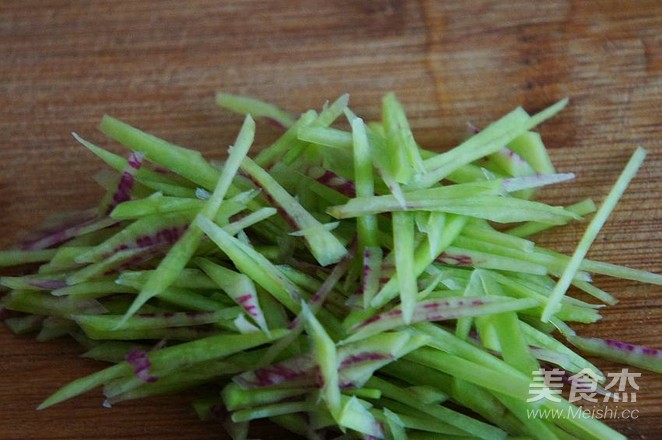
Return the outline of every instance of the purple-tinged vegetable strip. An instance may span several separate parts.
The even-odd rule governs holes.
[[[234,263],[238,269],[249,277],[273,296],[283,305],[291,311],[299,311],[298,302],[300,298],[300,290],[283,275],[271,262],[253,249],[230,235],[222,229],[204,217],[200,217],[196,219],[196,226],[204,231]]]
[[[338,370],[339,366],[335,344],[324,329],[324,328],[306,305],[302,304],[303,321],[307,331],[311,338],[312,352],[315,359],[319,367],[321,395],[333,417],[338,418],[340,414],[341,406],[341,397]]]
[[[157,381],[157,377],[150,375],[149,371],[151,367],[151,363],[147,356],[147,352],[139,349],[133,349],[126,355],[125,359],[128,364],[132,367],[137,378],[145,382],[150,383]]]
[[[420,276],[455,239],[461,232],[467,222],[467,217],[449,215],[445,217],[444,229],[436,241],[436,248],[433,248],[429,240],[421,243],[415,252],[414,259],[414,273],[416,277]],[[396,276],[387,281],[370,303],[372,307],[378,308],[383,306],[398,295],[397,273]]]
[[[127,319],[134,314],[151,298],[158,295],[172,284],[196,250],[203,236],[203,231],[197,228],[189,228],[182,238],[178,240],[159,265],[125,315]],[[229,148],[229,157],[218,180],[212,196],[206,203],[199,216],[206,218],[214,218],[219,209],[222,202],[242,161],[245,157],[254,139],[255,125],[253,120],[247,115],[234,147]]]
[[[198,259],[194,261],[214,282],[230,296],[258,326],[260,330],[268,334],[269,330],[262,309],[260,305],[255,286],[249,277],[243,274],[228,269],[204,259]]]
[[[555,319],[553,322],[561,332],[568,342],[587,354],[599,356],[603,358],[623,363],[659,373],[662,373],[662,350],[640,345],[608,339],[603,339],[591,337],[583,337],[576,334],[570,327]]]
[[[285,214],[295,227],[306,232],[304,238],[311,252],[321,266],[326,266],[337,262],[347,254],[347,250],[337,238],[330,232],[320,227],[320,223],[307,211],[263,169],[249,158],[245,158],[241,165],[242,171],[248,174],[254,182],[265,191]]]
[[[135,183],[137,173],[142,166],[145,155],[139,152],[132,152],[127,159],[127,166],[121,174],[115,191],[108,194],[107,199],[103,200],[99,210],[100,215],[105,216],[109,215],[117,205],[131,199],[131,193]]]
[[[494,296],[474,299],[462,297],[449,297],[443,300],[428,300],[417,303],[411,319],[411,323],[427,321],[437,321],[455,319],[466,316],[476,316],[487,314],[521,310],[535,307],[540,304],[534,299],[513,300],[503,297]],[[389,311],[378,314],[352,327],[352,333],[345,342],[352,342],[384,331],[401,327],[407,324],[404,320],[402,308],[397,307]]]
[[[33,241],[21,244],[21,249],[29,251],[34,251],[46,249],[65,242],[77,237],[92,233],[109,227],[117,224],[117,220],[109,218],[99,218],[95,217],[82,220],[72,225],[64,227],[47,233],[38,239]]]
[[[383,258],[383,250],[379,247],[374,246],[364,247],[363,254],[363,264],[361,278],[360,294],[363,298],[362,303],[364,309],[368,309],[372,300],[379,290],[382,264]]]

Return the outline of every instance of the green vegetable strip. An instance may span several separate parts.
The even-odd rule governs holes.
[[[167,196],[190,198],[196,197],[196,191],[192,188],[169,183],[162,182],[144,179],[141,182],[139,178],[139,182],[146,187],[161,193]]]
[[[41,274],[56,273],[74,269],[80,266],[76,261],[79,256],[93,248],[89,246],[80,246],[69,245],[58,248],[57,252],[49,262],[40,266],[38,272]]]
[[[228,410],[232,411],[239,409],[268,404],[273,403],[292,397],[301,396],[309,391],[303,388],[260,388],[248,390],[243,389],[234,383],[231,383],[224,387],[222,394],[223,400]]]
[[[570,417],[566,418],[560,418],[556,423],[562,428],[564,432],[568,432],[574,435],[572,438],[581,438],[597,440],[626,440],[626,437],[611,428],[599,420],[593,418],[575,417]],[[547,400],[544,407],[559,411],[565,414],[569,414],[571,410],[576,409],[574,406],[563,399],[559,402]]]
[[[463,431],[476,437],[488,440],[497,439],[505,439],[506,433],[499,429],[479,421],[473,418],[439,405],[430,405],[424,404],[419,401],[409,392],[405,389],[402,389],[391,383],[377,377],[373,377],[368,382],[368,386],[381,390],[383,395],[387,397],[412,407],[436,419],[447,423]]]
[[[417,286],[417,282],[414,270],[414,240],[415,228],[413,215],[401,212],[395,212],[392,218],[395,249],[395,259],[402,314],[402,318],[405,324],[409,324],[411,322],[416,304],[416,296],[418,292]]]
[[[253,118],[267,118],[276,122],[285,128],[288,128],[296,122],[289,113],[273,105],[257,99],[249,97],[229,94],[227,93],[218,93],[216,96],[216,103],[220,106],[240,114],[246,115],[250,114]]]
[[[79,299],[94,299],[113,294],[122,293],[133,293],[137,290],[128,286],[123,286],[116,283],[113,278],[104,280],[99,279],[57,289],[53,290],[51,294],[56,297],[61,296],[67,296]]]
[[[522,422],[515,418],[506,406],[494,396],[495,393],[466,381],[458,379],[453,379],[452,394],[453,399],[480,415],[484,418],[507,432],[514,433],[526,432]]]
[[[173,287],[170,287],[162,292],[159,296],[159,299],[170,304],[192,310],[203,311],[211,311],[220,310],[228,306],[227,305],[219,301],[200,294],[192,290]]]
[[[204,273],[197,269],[183,269],[179,277],[172,286],[191,289],[210,290],[217,289],[218,285],[214,282]],[[153,273],[153,271],[150,270],[146,271],[125,271],[119,275],[116,280],[116,284],[123,285],[138,286],[140,289]]]
[[[583,259],[580,265],[580,269],[595,273],[624,279],[637,281],[650,284],[662,285],[662,275],[641,270],[634,269],[609,263],[596,261],[587,259]],[[557,256],[567,261],[569,257],[544,249],[540,249],[540,252],[549,255]]]
[[[424,200],[409,200],[407,192],[403,200],[404,205],[393,196],[383,196],[351,199],[346,205],[329,207],[326,212],[338,219],[350,218],[365,215],[406,210],[416,210],[444,212],[484,219],[502,223],[529,221],[536,221],[554,224],[564,224],[573,219],[579,219],[579,216],[560,207],[554,207],[537,202],[527,200],[487,195],[478,195],[470,197],[461,197],[444,199],[428,198]]]
[[[480,269],[473,270],[464,290],[463,295],[464,297],[479,296],[486,296],[488,293],[485,288],[481,274],[482,270]],[[473,324],[473,317],[468,316],[466,317],[462,317],[457,319],[456,329],[455,333],[457,337],[463,340],[467,340]]]
[[[132,368],[126,361],[87,376],[75,380],[59,390],[39,405],[37,409],[41,410],[84,393],[101,385],[113,379],[132,374]]]
[[[504,361],[508,363],[527,375],[531,374],[534,371],[538,370],[539,366],[528,347],[519,326],[519,320],[515,312],[506,312],[482,318],[491,320],[496,331]]]
[[[353,143],[354,165],[354,178],[356,197],[370,197],[374,195],[374,181],[371,157],[371,150],[364,123],[361,119],[355,118],[351,120]],[[364,247],[374,247],[378,245],[378,229],[376,216],[366,215],[357,218],[357,232],[359,243],[359,250],[362,251]]]
[[[520,321],[520,328],[526,339],[529,345],[546,348],[554,352],[567,357],[569,362],[572,366],[569,371],[576,373],[584,369],[590,370],[594,376],[598,378],[600,382],[604,381],[606,377],[603,372],[591,363],[551,336],[544,333],[528,324]]]
[[[426,160],[425,165],[428,172],[412,184],[417,188],[424,188],[432,186],[460,167],[497,151],[517,137],[559,112],[567,105],[568,99],[566,98],[535,115],[531,117],[522,115],[523,111],[515,111],[498,121],[457,147],[432,159]]]
[[[519,237],[526,237],[545,231],[555,226],[547,223],[533,222],[527,222],[507,230],[507,234]],[[591,199],[587,199],[566,207],[565,209],[582,217],[591,213],[595,212],[597,208]]]
[[[541,317],[541,322],[547,322],[559,310],[561,300],[567,289],[570,285],[575,274],[580,268],[582,262],[594,240],[618,201],[625,191],[628,185],[645,159],[646,151],[642,148],[638,148],[634,153],[612,189],[592,219],[587,228],[570,260],[557,284],[552,292]]]
[[[615,297],[599,288],[585,281],[573,280],[572,285],[580,289],[599,300],[607,304],[612,305],[616,304],[618,301]]]
[[[544,174],[552,174],[557,173],[555,169],[539,133],[529,131],[519,136],[508,144],[508,148],[512,151],[517,154],[533,167],[537,173]]]
[[[32,251],[26,250],[12,250],[0,251],[0,267],[6,267],[15,266],[32,263],[45,262],[52,259],[58,251],[57,249],[47,249],[43,250],[36,250]]]
[[[459,429],[447,423],[442,422],[418,411],[407,405],[384,398],[384,412],[385,416],[391,409],[398,411],[397,415],[404,428],[408,430],[404,439],[410,439],[413,432],[412,430],[418,430],[436,434],[447,434],[452,435],[454,439],[458,439],[454,436],[465,436],[467,432]],[[387,425],[391,430],[391,424],[387,421]]]
[[[538,174],[529,163],[516,153],[508,148],[503,148],[488,156],[488,166],[497,168],[507,175],[515,177],[532,176]],[[557,173],[548,173],[552,175]]]
[[[404,204],[403,191],[400,185],[395,178],[392,170],[397,167],[397,164],[393,164],[393,156],[388,153],[384,131],[382,124],[375,123],[371,123],[368,128],[367,133],[372,151],[371,158],[372,162],[388,192],[392,194],[400,204]]]
[[[125,315],[127,319],[138,311],[150,298],[157,296],[173,283],[195,252],[204,234],[200,229],[193,227],[188,229],[182,238],[178,240],[147,281],[139,294]],[[213,193],[199,215],[206,218],[214,218],[239,168],[241,162],[245,157],[253,141],[255,132],[255,124],[251,117],[247,116],[237,138],[235,145],[229,149],[229,156],[217,183]],[[124,323],[120,321],[119,328]]]
[[[338,423],[341,428],[348,428],[374,438],[384,438],[385,433],[382,426],[369,411],[366,402],[362,401],[355,396],[345,400],[340,413],[337,418]]]
[[[391,159],[390,163],[395,166],[390,170],[397,182],[402,183],[408,183],[414,172],[422,173],[425,169],[417,146],[413,138],[404,110],[393,93],[388,93],[383,99],[383,124],[386,137],[386,141],[387,153]]]
[[[274,201],[286,214],[299,230],[307,231],[304,237],[309,248],[320,265],[324,266],[336,263],[348,253],[340,241],[330,232],[324,229],[321,224],[290,195],[273,177],[253,161],[246,157],[241,164],[241,169],[246,173],[263,189],[267,192]]]
[[[108,330],[96,328],[82,323],[79,325],[87,337],[93,340],[149,340],[158,341],[162,340],[181,341],[190,341],[215,334],[220,332],[216,330],[208,330],[198,329],[191,327],[177,327],[169,328],[163,327],[143,329],[126,329],[123,327],[117,330],[112,329]],[[223,321],[216,321],[217,327],[222,327],[228,330],[236,330],[231,321],[225,320]],[[120,320],[115,320],[115,326]]]
[[[385,421],[390,430],[391,426],[386,416],[390,408],[399,412],[397,414],[399,420],[403,427],[407,429],[405,440],[409,438],[411,434],[417,430],[440,434],[447,434],[454,437],[458,436],[462,439],[468,433],[450,424],[424,414],[408,405],[387,398],[383,398],[383,403],[384,407],[381,415],[375,410],[371,411],[384,422]]]
[[[549,271],[553,273],[560,273],[563,269],[563,264],[567,259],[567,257],[556,258],[552,255],[541,253],[537,248],[529,252],[525,252],[484,241],[477,240],[460,236],[453,242],[460,248],[507,257],[510,259],[518,260],[522,263],[527,263],[545,267]],[[585,273],[579,272],[575,275],[575,279],[590,279]],[[531,271],[520,270],[520,272],[529,272]]]
[[[101,131],[118,142],[129,147],[133,150],[145,153],[148,159],[176,172],[191,181],[207,189],[213,189],[219,174],[202,156],[199,152],[180,147],[141,131],[121,121],[106,115],[102,120],[100,127]]]
[[[313,354],[319,366],[321,377],[323,382],[322,389],[322,395],[331,413],[336,419],[339,417],[341,408],[341,398],[338,375],[338,369],[339,365],[336,353],[335,344],[328,335],[324,328],[306,305],[302,304],[303,321],[307,331],[310,336],[313,350]]]
[[[425,334],[431,336],[429,345],[434,348],[454,355],[466,360],[486,367],[505,376],[521,377],[524,380],[530,380],[518,370],[492,355],[468,342],[462,340],[451,333],[449,331],[431,323],[422,323],[417,325],[418,330]]]
[[[110,215],[112,218],[120,220],[137,219],[154,214],[168,214],[180,211],[199,211],[204,205],[204,201],[200,200],[180,197],[175,197],[163,196],[156,192],[152,197],[142,199],[126,201],[116,206]]]
[[[493,271],[489,271],[489,276],[498,282],[504,288],[507,295],[519,298],[533,298],[537,300],[544,305],[548,299],[549,293],[553,287],[540,286],[532,283],[513,279],[511,273],[509,277]],[[572,321],[589,323],[598,321],[600,317],[597,311],[578,304],[570,304],[572,298],[564,297],[561,309],[558,314],[559,318]],[[542,308],[538,311],[542,314]]]
[[[405,429],[405,425],[401,418],[395,413],[391,411],[387,408],[384,408],[383,412],[385,419],[389,432],[393,438],[393,440],[407,440],[407,437]]]
[[[301,116],[278,140],[268,147],[259,152],[255,158],[255,162],[261,166],[268,169],[282,157],[293,145],[302,144],[303,142],[298,140],[298,133],[301,127],[308,126],[318,119],[317,113],[313,110],[309,110],[301,115]]]
[[[307,402],[290,402],[288,403],[280,403],[262,406],[249,409],[239,410],[233,413],[231,417],[234,422],[239,422],[271,417],[279,415],[303,412],[310,409],[310,404]]]
[[[137,249],[128,249],[117,252],[103,260],[86,266],[79,270],[70,274],[67,278],[66,281],[68,285],[73,285],[84,282],[96,277],[112,271],[120,267],[126,263],[135,259],[139,259],[149,251],[148,249],[135,248]]]
[[[524,376],[515,376],[505,375],[501,372],[497,371],[450,354],[430,348],[423,348],[409,354],[404,358],[446,373],[453,376],[476,384],[491,390],[525,401],[528,395],[529,381]]]
[[[518,400],[508,396],[503,396],[498,393],[494,393],[497,399],[505,405],[508,409],[513,414],[525,425],[529,433],[535,438],[541,440],[557,440],[560,438],[554,433],[553,426],[550,422],[532,417],[529,415],[530,409],[527,403]]]
[[[436,212],[423,213],[427,216],[427,221],[424,227],[424,231],[427,235],[429,251],[432,258],[437,257],[434,255],[434,250],[440,248],[440,244],[442,240],[443,232],[445,230],[447,217],[446,213]]]
[[[335,266],[331,272],[322,283],[314,287],[315,293],[307,304],[308,311],[316,316],[322,309],[321,318],[324,314],[323,307],[333,292],[340,280],[346,274],[351,259],[345,258]],[[273,356],[281,351],[288,345],[293,342],[293,339],[298,336],[302,328],[304,316],[300,313],[287,328],[292,330],[290,335],[282,340],[277,344],[270,348],[265,358],[271,361]],[[325,322],[328,327],[329,322]],[[294,273],[290,270],[290,274]]]
[[[139,379],[131,378],[126,381],[118,380],[122,384],[127,384],[125,392],[121,386],[117,390],[109,384],[104,387],[104,394],[106,397],[106,403],[113,405],[120,402],[154,396],[177,393],[203,384],[210,381],[219,379],[237,370],[237,366],[227,363],[220,368],[209,371],[205,368],[193,369],[188,368],[176,373],[160,378],[157,382],[146,384]]]
[[[445,249],[453,242],[463,229],[467,221],[466,217],[448,215],[446,219],[443,230],[436,244],[438,248],[432,248],[429,241],[423,242],[416,250],[414,257],[414,273],[416,277],[420,276],[434,261],[444,249]],[[380,308],[398,295],[398,288],[397,273],[396,276],[387,282],[373,299],[370,304],[375,308]]]
[[[243,217],[238,220],[221,227],[224,231],[231,235],[240,233],[245,229],[255,225],[277,214],[277,209],[269,207],[264,207]]]
[[[298,132],[298,136],[299,140],[333,148],[342,149],[348,149],[352,147],[353,142],[351,133],[337,129],[328,127],[309,127],[301,127]]]
[[[501,179],[504,190],[510,193],[521,194],[523,191],[540,187],[564,182],[575,178],[574,173],[556,173],[558,174],[546,175],[519,176],[512,178]]]
[[[284,276],[270,261],[253,249],[232,236],[209,220],[200,216],[196,221],[196,225],[216,243],[221,250],[230,258],[240,271],[248,276],[255,282],[276,298],[279,302],[291,311],[298,312],[299,308],[298,302],[300,297],[299,289]]]
[[[326,106],[316,119],[309,125],[317,127],[326,127],[332,124],[345,110],[349,101],[349,94],[344,94],[330,105]],[[281,160],[287,165],[294,163],[307,148],[310,144],[303,142],[299,142],[287,146],[286,152]]]
[[[97,146],[81,137],[77,133],[72,133],[74,139],[93,153],[114,170],[120,172],[127,166],[129,160]],[[141,167],[137,172],[137,180],[146,185],[149,181],[153,184],[161,184],[177,186],[181,188],[188,186],[184,182],[176,181],[170,177],[144,167]]]
[[[512,111],[492,123],[456,147],[444,153],[432,155],[424,161],[427,171],[432,171],[464,157],[467,151],[474,150],[487,143],[492,139],[497,138],[508,132],[512,127],[521,125],[529,121],[530,117],[527,112],[519,107]],[[471,159],[465,163],[472,163],[476,159]],[[508,143],[500,143],[500,148]],[[479,155],[477,158],[483,157]]]
[[[465,226],[461,235],[485,242],[515,249],[524,252],[529,252],[533,251],[535,245],[534,242],[515,236],[510,235],[496,230],[487,223],[477,222]]]

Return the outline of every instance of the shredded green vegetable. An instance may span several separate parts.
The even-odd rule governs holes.
[[[107,404],[206,386],[218,394],[201,396],[193,406],[204,420],[219,414],[230,438],[246,440],[253,420],[268,419],[295,435],[311,439],[392,439],[461,438],[620,439],[624,437],[599,420],[571,416],[574,405],[563,399],[531,402],[528,398],[537,371],[555,368],[570,376],[586,371],[601,384],[607,376],[581,354],[595,355],[662,373],[662,352],[657,349],[578,335],[569,324],[598,322],[601,308],[619,299],[591,282],[593,273],[662,285],[661,275],[584,258],[599,232],[643,162],[646,150],[638,148],[598,210],[590,198],[563,207],[532,200],[538,187],[568,184],[575,174],[557,172],[539,134],[531,130],[567,106],[567,98],[532,116],[519,107],[455,147],[439,154],[422,148],[416,141],[404,108],[392,92],[382,100],[381,120],[365,122],[349,108],[349,95],[297,117],[255,98],[218,93],[217,104],[247,116],[224,163],[212,163],[196,151],[175,145],[106,115],[100,130],[132,151],[127,160],[73,134],[74,138],[115,171],[98,179],[107,192],[95,209],[55,216],[12,249],[0,252],[1,308],[10,315],[4,322],[17,334],[36,333],[39,341],[69,335],[85,346],[85,356],[114,364],[62,387],[38,407],[45,408],[102,386]],[[531,237],[552,228],[592,216],[572,257],[541,247]],[[249,158],[257,127],[252,117],[265,119],[282,130],[280,137]],[[529,416],[538,409],[566,412],[566,417]],[[556,338],[555,328],[569,345]]]

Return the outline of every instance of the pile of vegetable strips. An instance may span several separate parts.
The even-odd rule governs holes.
[[[199,152],[172,144],[106,115],[100,124],[102,132],[131,151],[127,159],[73,136],[114,171],[97,174],[96,181],[107,191],[97,208],[54,216],[10,250],[0,253],[0,267],[17,266],[12,275],[0,277],[5,323],[17,334],[36,332],[39,341],[70,335],[87,350],[84,356],[114,365],[64,386],[40,405],[42,409],[102,386],[107,406],[126,400],[193,389],[204,390],[194,405],[201,417],[219,417],[232,439],[246,439],[251,421],[265,418],[308,439],[429,439],[458,438],[615,439],[624,437],[599,420],[584,417],[532,418],[527,410],[539,408],[567,410],[573,405],[563,398],[529,401],[532,376],[541,369],[561,368],[568,376],[586,370],[601,383],[606,376],[578,351],[662,373],[662,353],[656,349],[577,335],[567,323],[592,323],[600,320],[600,308],[617,300],[591,282],[592,273],[662,285],[662,276],[585,258],[589,247],[645,158],[645,149],[637,149],[599,208],[589,199],[562,208],[531,200],[537,188],[571,181],[573,174],[556,172],[535,127],[561,110],[567,99],[531,116],[520,107],[483,129],[475,129],[461,145],[438,154],[417,145],[403,107],[392,93],[383,97],[381,121],[366,123],[348,108],[348,95],[295,118],[275,106],[250,98],[219,93],[218,104],[247,116],[224,162],[207,161]],[[586,229],[572,257],[540,247],[528,238],[545,230],[585,219]],[[274,143],[249,154],[255,135],[254,117],[267,120],[284,131]],[[566,295],[570,286],[591,296],[590,302]]]

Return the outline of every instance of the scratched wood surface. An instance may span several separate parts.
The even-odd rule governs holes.
[[[253,0],[119,1],[7,0],[0,2],[0,225],[0,245],[7,246],[21,233],[54,211],[92,206],[101,193],[90,178],[101,165],[70,139],[73,130],[117,150],[94,129],[105,112],[183,145],[200,149],[210,157],[217,157],[233,139],[241,119],[216,108],[212,97],[217,90],[256,95],[297,113],[349,91],[354,109],[369,118],[377,116],[383,92],[395,90],[406,105],[418,140],[427,147],[444,150],[461,140],[467,121],[481,126],[519,105],[533,112],[567,95],[572,99],[568,109],[540,128],[559,170],[578,172],[576,183],[545,192],[545,199],[562,204],[588,196],[601,201],[635,146],[644,144],[650,151],[649,158],[591,251],[591,257],[662,273],[662,115],[662,4],[658,1],[406,1],[402,0],[265,2]],[[99,390],[41,413],[33,410],[40,400],[67,381],[100,369],[100,364],[76,357],[81,351],[69,340],[38,343],[0,329],[0,437],[4,439],[224,439],[220,426],[195,420],[187,395],[125,403],[104,410]],[[605,311],[603,322],[582,331],[662,348],[662,289],[598,277],[597,284],[619,296],[620,304]],[[661,438],[662,377],[644,371],[639,383],[637,419],[607,421],[630,438]],[[543,238],[544,244],[569,252],[584,228],[577,224],[562,236],[553,233]],[[265,439],[292,438],[264,425],[254,435]],[[277,135],[270,127],[261,127],[257,142],[263,144]],[[621,371],[615,364],[601,362],[607,372]]]

